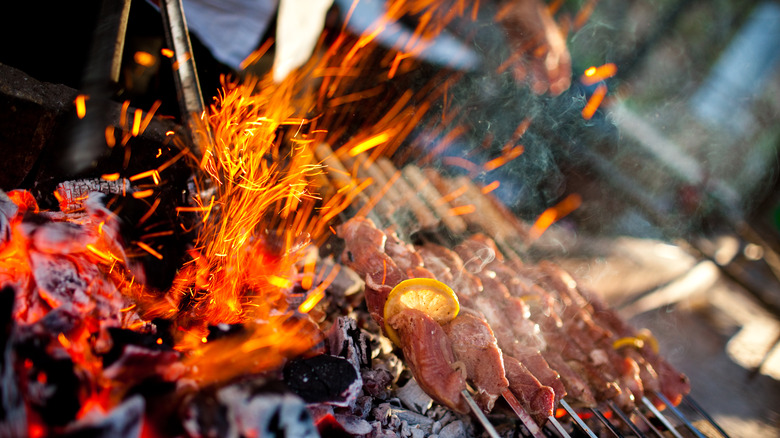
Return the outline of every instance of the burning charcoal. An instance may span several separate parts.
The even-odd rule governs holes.
[[[345,358],[354,366],[355,370],[359,372],[361,368],[366,368],[370,367],[370,346],[368,336],[362,332],[357,326],[357,322],[353,319],[348,317],[339,317],[332,326],[328,334],[328,344],[331,354],[337,356]]]
[[[240,333],[246,333],[246,328],[241,324],[227,324],[224,323],[209,327],[209,333],[207,337],[208,342],[214,341],[218,339]]]
[[[140,396],[133,396],[125,401],[105,415],[94,412],[67,427],[65,432],[62,436],[68,438],[72,437],[87,438],[136,438],[141,436],[141,429],[145,405],[144,398]]]
[[[439,434],[439,438],[467,438],[469,434],[467,429],[463,422],[459,420],[456,420],[443,427]]]
[[[165,380],[173,380],[184,373],[184,365],[179,362],[179,354],[174,351],[167,351],[153,350],[133,345],[126,345],[123,349],[121,356],[109,366],[104,369],[104,376],[110,379],[119,380],[126,382],[141,381],[154,376],[158,376]]]
[[[318,436],[316,427],[304,402],[298,397],[284,390],[280,385],[264,384],[260,381],[247,380],[218,389],[213,393],[208,390],[197,393],[183,406],[184,417],[182,424],[187,435],[191,437],[224,437],[237,438],[243,436],[303,438],[313,438]]]
[[[0,190],[0,247],[4,246],[11,238],[11,230],[10,221],[15,216],[18,209],[15,203],[13,203],[6,193]]]
[[[364,383],[363,388],[366,393],[374,397],[384,400],[388,398],[389,396],[388,388],[393,381],[393,375],[387,370],[383,368],[376,368],[372,369],[365,369],[360,372]]]
[[[324,416],[317,421],[316,422],[317,429],[321,437],[346,438],[352,438],[352,436],[336,418],[334,414],[331,413]]]
[[[373,429],[367,421],[359,417],[353,415],[335,414],[335,418],[348,434],[354,437],[362,437],[370,435]]]
[[[415,379],[410,379],[407,384],[397,390],[396,394],[401,401],[403,405],[415,412],[422,414],[425,414],[431,407],[434,401],[420,388]]]
[[[21,395],[18,378],[14,368],[14,355],[12,337],[14,330],[13,311],[15,295],[14,289],[10,287],[4,287],[0,292],[0,334],[0,436],[24,436],[27,424],[24,404]],[[0,212],[0,220],[2,220],[2,212]],[[0,191],[0,196],[4,195]]]
[[[378,420],[385,426],[390,428],[399,427],[404,423],[413,428],[417,428],[421,430],[427,435],[431,433],[434,424],[434,420],[423,415],[404,409],[394,407],[388,403],[383,403],[373,411],[374,418]]]
[[[346,407],[354,403],[363,384],[362,379],[351,363],[347,360],[339,357],[327,355],[320,355],[310,358],[290,361],[283,370],[284,380],[290,389],[309,403],[326,403]]]
[[[33,245],[38,251],[49,254],[59,254],[63,255],[72,253],[83,252],[88,244],[94,244],[97,236],[91,235],[81,226],[70,222],[48,222],[36,228],[32,236]]]
[[[66,302],[70,302],[79,310],[86,313],[92,303],[87,293],[88,284],[79,274],[77,266],[66,258],[42,253],[35,251],[30,251],[30,260],[40,296],[54,309]]]

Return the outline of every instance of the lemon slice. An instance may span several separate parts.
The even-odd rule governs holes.
[[[388,323],[389,319],[404,310],[409,309],[420,310],[440,324],[444,324],[454,319],[459,311],[459,303],[456,295],[450,287],[438,280],[427,278],[414,278],[403,281],[393,288],[389,295],[384,307],[384,324],[387,335],[396,345],[400,346],[400,340],[397,333]]]

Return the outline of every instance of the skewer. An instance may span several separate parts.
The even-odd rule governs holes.
[[[548,415],[548,424],[553,428],[554,428],[559,435],[565,438],[571,438],[571,436],[566,431],[561,424],[557,420],[554,416],[550,415],[549,417]]]
[[[479,420],[486,431],[491,438],[500,438],[500,437],[494,427],[489,421],[485,415],[473,399],[468,391],[465,389],[461,391],[461,393],[467,402],[472,411],[476,416]]]
[[[623,436],[615,427],[604,415],[598,408],[592,408],[590,409],[593,413],[610,431],[615,437],[619,438],[623,438]]]
[[[698,438],[705,438],[703,434],[683,415],[664,395],[659,392],[656,395],[667,405],[675,416],[684,423],[687,428]]]
[[[508,388],[502,392],[502,395],[512,409],[526,427],[531,435],[535,438],[544,438],[544,435],[536,423],[521,406],[512,392]]]
[[[683,398],[689,406],[708,421],[722,436],[726,438],[730,438],[729,436],[701,406],[693,399],[687,395]]]
[[[655,415],[658,420],[662,422],[667,429],[677,438],[683,438],[679,433],[664,415],[662,415],[649,399],[648,400],[646,396],[642,396],[642,401],[649,410]]]
[[[609,400],[608,404],[610,408],[615,414],[619,416],[624,423],[628,426],[635,435],[641,438],[646,438],[645,434],[640,430],[638,428],[631,420],[613,401]]]
[[[582,420],[573,409],[565,400],[561,399],[560,402],[561,406],[566,410],[583,432],[584,432],[591,438],[598,438],[595,434]]]
[[[664,436],[652,423],[638,408],[635,408],[633,413],[637,416],[642,419],[646,426],[648,426],[653,432],[657,437],[664,438]]]

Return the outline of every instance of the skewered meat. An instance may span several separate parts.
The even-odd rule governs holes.
[[[477,389],[476,401],[484,411],[491,411],[495,402],[509,385],[505,374],[502,353],[490,327],[478,316],[467,310],[462,312],[454,319],[442,327],[452,342],[453,351],[457,360],[465,365],[467,375]]]
[[[542,385],[526,367],[517,359],[511,356],[504,355],[504,361],[506,372],[506,376],[509,382],[510,389],[537,424],[543,424],[549,416],[553,414],[555,403],[554,399],[555,395],[553,389],[548,386]]]
[[[467,404],[461,393],[467,387],[462,373],[455,369],[456,361],[449,339],[440,325],[421,311],[413,309],[407,309],[393,316],[388,322],[399,334],[405,359],[420,387],[432,398],[438,402],[447,406],[460,413],[466,413],[469,409]]]

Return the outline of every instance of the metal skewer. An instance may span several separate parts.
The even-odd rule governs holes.
[[[641,418],[645,425],[649,427],[657,437],[664,438],[664,436],[652,423],[638,408],[634,408],[634,414],[640,418]]]
[[[502,392],[502,395],[515,413],[520,419],[534,438],[544,438],[544,435],[536,423],[530,416],[521,406],[516,398],[508,388]]]
[[[688,420],[682,414],[664,395],[659,392],[656,395],[665,403],[676,417],[684,423],[687,428],[699,438],[705,438],[703,434]]]
[[[619,438],[623,438],[623,436],[598,408],[591,408],[591,410],[594,414],[610,431],[615,437]]]
[[[666,417],[662,414],[658,410],[646,396],[643,396],[642,399],[643,404],[655,415],[658,420],[662,422],[667,429],[677,438],[683,438],[679,433]]]
[[[591,438],[597,438],[594,432],[582,421],[577,414],[573,409],[565,400],[561,399],[560,402],[561,406],[566,410],[583,432],[584,432]]]
[[[640,430],[638,428],[631,420],[612,400],[608,400],[608,404],[610,408],[631,430],[634,434],[641,438],[645,438],[644,433]]]
[[[482,411],[473,399],[468,391],[465,389],[461,391],[461,393],[467,402],[469,406],[491,438],[500,438],[500,437],[494,427],[489,421]]]
[[[548,424],[550,424],[552,428],[554,428],[558,434],[565,438],[571,438],[571,437],[557,420],[554,416],[550,415],[552,416],[548,416]]]

